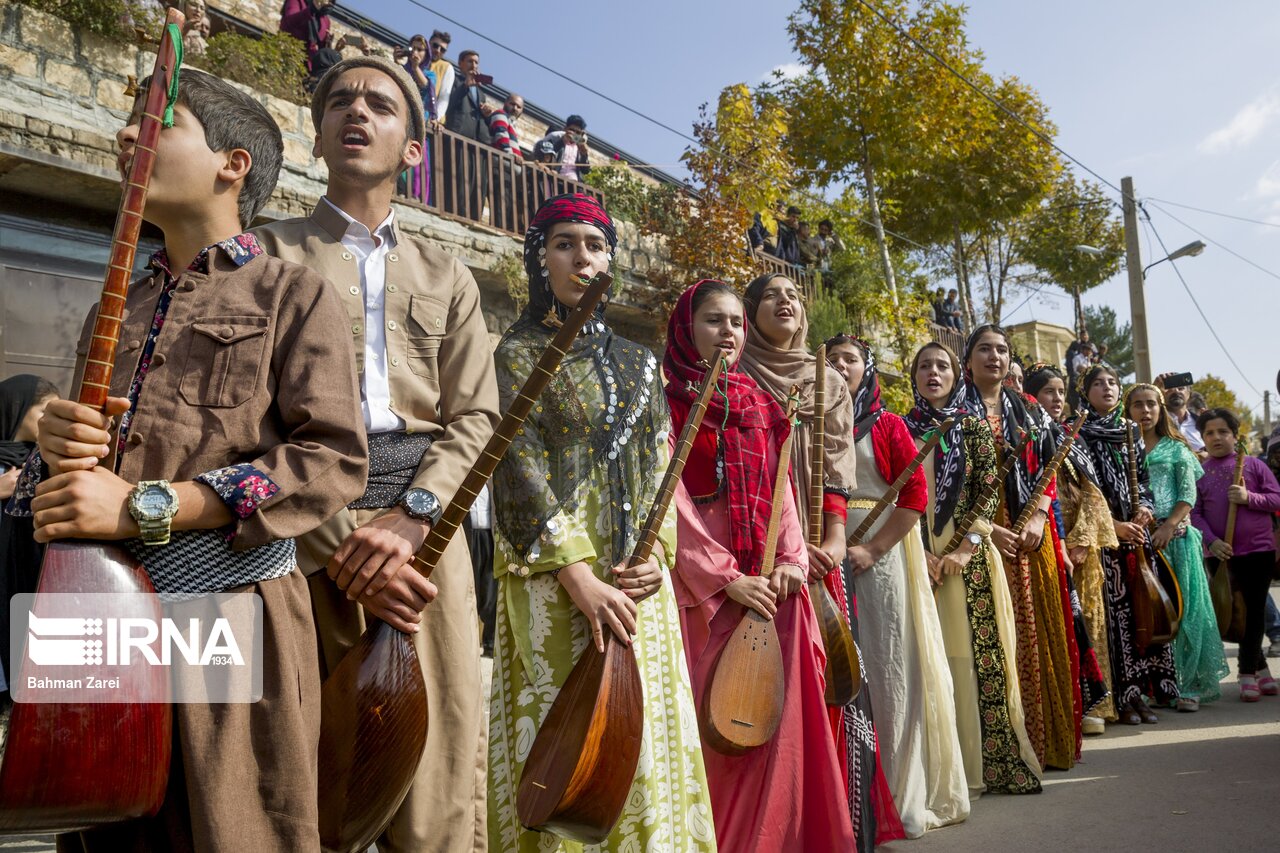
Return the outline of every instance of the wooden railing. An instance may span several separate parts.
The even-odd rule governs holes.
[[[958,357],[962,357],[966,340],[964,334],[959,330],[936,323],[930,322],[929,327],[931,340],[945,345],[953,351]]]
[[[796,284],[806,301],[812,300],[817,293],[820,282],[820,275],[814,270],[790,263],[760,250],[754,250],[754,255],[757,267],[762,273],[778,273],[784,275]]]
[[[522,239],[535,210],[547,199],[563,193],[578,192],[590,195],[603,202],[603,195],[599,190],[584,183],[568,179],[544,165],[520,160],[491,146],[441,128],[428,135],[425,165],[405,172],[398,185],[398,198],[442,216],[486,225]]]

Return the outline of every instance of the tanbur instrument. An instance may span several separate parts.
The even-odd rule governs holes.
[[[746,612],[720,653],[710,685],[705,694],[700,716],[702,733],[707,743],[718,752],[731,755],[742,754],[771,740],[779,725],[783,709],[785,679],[779,638],[773,619],[746,607]],[[771,508],[760,572],[761,577],[768,578],[774,569],[781,516],[787,490],[790,486],[788,474],[794,427],[779,450]],[[794,420],[796,387],[786,413],[788,421]]]
[[[616,825],[634,780],[640,752],[644,717],[642,686],[633,648],[618,643],[609,629],[604,630],[605,653],[589,643],[554,700],[529,751],[517,790],[517,813],[522,825],[534,830],[547,831],[584,844],[603,843]],[[707,369],[698,397],[689,414],[629,564],[635,565],[649,560],[696,435],[725,364],[721,357]]]
[[[960,547],[979,515],[978,507],[985,505],[999,489],[1033,437],[1029,430],[1023,431],[1018,445],[1014,452],[1007,454],[995,478],[984,486],[961,523],[956,525],[954,532],[942,553],[950,554]]]
[[[1148,557],[1149,540],[1144,529],[1141,542],[1122,545],[1122,551],[1127,569],[1126,578],[1133,589],[1133,602],[1135,641],[1139,653],[1145,653],[1149,646],[1167,644],[1173,640],[1180,620],[1179,608],[1156,576]],[[1140,491],[1134,435],[1137,425],[1124,419],[1126,433],[1127,467],[1130,492],[1131,521],[1138,516]]]
[[[1010,529],[1014,536],[1020,536],[1033,516],[1039,502],[1046,492],[1051,482],[1069,453],[1087,416],[1086,412],[1081,412],[1067,431],[1066,437],[1045,466],[1040,470],[1038,479],[1030,497],[1024,505],[1016,520]],[[1019,448],[1019,454],[1023,451]]]
[[[156,695],[167,695],[168,673],[138,657],[122,680],[122,690],[145,683],[135,696],[150,697],[144,702],[121,697],[121,704],[17,703],[12,710],[0,768],[0,833],[61,833],[157,813],[163,801],[169,773],[172,735],[172,709],[167,702],[153,702]],[[169,8],[145,102],[114,229],[111,251],[77,399],[80,404],[103,411],[109,394],[126,299],[162,124],[176,99],[184,15]],[[160,620],[160,607],[144,595],[155,590],[143,566],[118,543],[63,540],[47,545],[36,592],[35,615],[54,616],[48,595],[110,593],[138,602],[136,612],[111,614]],[[42,666],[39,674],[54,679],[84,678],[83,667]],[[33,664],[27,656],[9,681],[21,684]]]
[[[426,687],[413,643],[408,636],[376,619],[323,683],[319,771],[320,840],[325,850],[346,853],[366,850],[387,826],[410,787],[424,751],[428,720]],[[493,473],[574,340],[608,290],[613,277],[599,272],[582,294],[579,303],[557,331],[449,505],[410,562],[428,578],[475,500]]]
[[[948,417],[932,431],[914,457],[904,468],[848,539],[850,545],[862,544],[866,539],[871,529],[887,509],[895,503],[901,491],[924,460],[934,449],[954,423],[955,417]]]
[[[831,706],[842,707],[853,701],[861,688],[861,668],[859,654],[848,623],[825,583],[820,580],[808,583],[810,597],[826,653],[825,684],[825,703]],[[809,545],[820,547],[823,540],[823,501],[824,497],[826,344],[818,348],[815,365],[814,408],[810,469],[808,525]],[[833,571],[841,571],[838,565]]]
[[[1213,572],[1210,587],[1217,625],[1222,638],[1229,642],[1240,642],[1243,638],[1245,618],[1245,607],[1243,596],[1230,577],[1229,560],[1218,560]],[[1233,545],[1238,507],[1236,503],[1229,503],[1227,520],[1223,538],[1229,547]],[[1237,449],[1232,485],[1243,485],[1243,471],[1247,453],[1241,443]]]

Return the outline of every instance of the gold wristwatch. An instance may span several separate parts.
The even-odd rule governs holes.
[[[178,495],[167,480],[140,481],[131,492],[128,503],[128,510],[140,527],[142,542],[148,546],[164,545],[170,541],[171,523],[178,510]]]

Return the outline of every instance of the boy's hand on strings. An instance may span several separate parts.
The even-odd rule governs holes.
[[[105,413],[73,401],[60,399],[50,401],[39,422],[37,442],[42,456],[53,475],[92,469],[109,454],[111,437],[110,429],[112,418],[128,411],[130,407],[129,399],[112,397],[107,400]]]
[[[1228,498],[1231,503],[1238,505],[1248,505],[1249,493],[1245,485],[1237,485],[1233,484],[1228,489]]]
[[[377,593],[367,593],[359,598],[359,603],[375,616],[401,632],[411,634],[418,632],[423,610],[438,596],[438,588],[411,564],[403,565]]]
[[[412,558],[422,546],[430,527],[429,522],[412,518],[398,506],[353,531],[344,540],[326,566],[327,573],[352,601],[380,592]]]
[[[138,536],[140,532],[137,523],[128,510],[128,502],[133,486],[105,468],[97,467],[90,470],[75,470],[50,477],[39,484],[31,504],[35,528],[34,540],[44,543],[57,539],[73,538],[114,541]]]

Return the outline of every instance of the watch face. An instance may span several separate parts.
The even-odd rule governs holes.
[[[140,513],[146,520],[162,520],[171,508],[171,499],[169,493],[164,489],[152,486],[146,489],[138,496],[137,505]]]
[[[405,496],[405,504],[412,513],[425,516],[433,513],[438,505],[438,499],[427,490],[416,489],[408,492]]]

